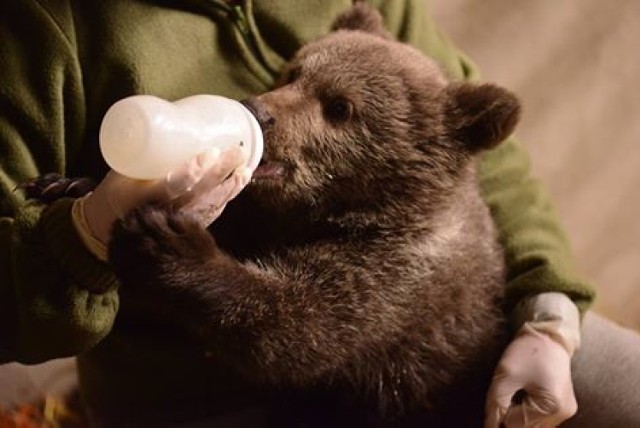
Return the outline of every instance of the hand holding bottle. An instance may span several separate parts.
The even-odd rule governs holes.
[[[139,180],[130,178],[111,170],[93,192],[76,201],[73,208],[73,218],[75,226],[87,248],[99,258],[103,260],[107,259],[107,248],[113,224],[131,210],[147,203],[170,204],[191,216],[206,227],[218,217],[228,202],[236,196],[250,180],[251,170],[245,167],[243,153],[238,147],[221,153],[214,148],[198,155],[177,169],[168,173],[164,178],[153,180]]]
[[[262,155],[262,134],[255,119],[240,103],[221,97],[202,95],[182,100],[174,104],[150,96],[136,96],[119,101],[107,112],[101,130],[101,150],[112,169],[92,193],[76,201],[72,211],[74,224],[87,248],[104,261],[113,223],[131,210],[147,203],[170,204],[189,215],[206,227],[218,217],[228,202],[236,196],[248,182]]]

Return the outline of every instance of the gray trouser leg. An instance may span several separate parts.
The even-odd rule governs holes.
[[[575,417],[565,423],[561,427],[600,428],[614,427],[619,428],[640,428],[640,334],[620,326],[594,313],[587,313],[583,321],[582,347],[575,355],[573,362],[573,380],[579,409]]]

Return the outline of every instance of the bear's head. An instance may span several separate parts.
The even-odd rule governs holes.
[[[393,216],[398,206],[404,216],[413,207],[424,216],[425,205],[434,207],[447,198],[477,152],[496,146],[510,134],[518,121],[520,108],[518,100],[509,92],[492,84],[449,83],[434,61],[412,47],[393,40],[383,27],[380,13],[362,3],[358,3],[336,21],[330,34],[301,48],[286,67],[277,88],[245,102],[257,116],[265,134],[265,151],[263,160],[246,191],[248,195],[274,210],[286,210],[294,206],[307,206],[319,216],[337,218],[359,212],[365,219],[380,213]]]

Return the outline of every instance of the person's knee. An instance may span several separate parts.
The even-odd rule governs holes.
[[[592,427],[615,426],[625,427],[640,426],[640,333],[623,327],[595,313],[586,313],[583,322],[582,346],[576,353],[573,360],[573,374],[574,386],[578,403],[578,414],[561,426],[566,427]]]

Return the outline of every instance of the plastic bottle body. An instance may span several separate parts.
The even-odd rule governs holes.
[[[222,151],[237,145],[246,151],[247,166],[253,170],[257,167],[263,152],[263,139],[260,127],[253,115],[239,102],[224,97],[213,95],[195,95],[172,103],[157,97],[146,95],[137,95],[120,100],[109,109],[103,119],[100,131],[100,149],[108,165],[119,173],[132,178],[143,179],[154,179],[161,178],[199,153],[213,147],[217,147]]]

